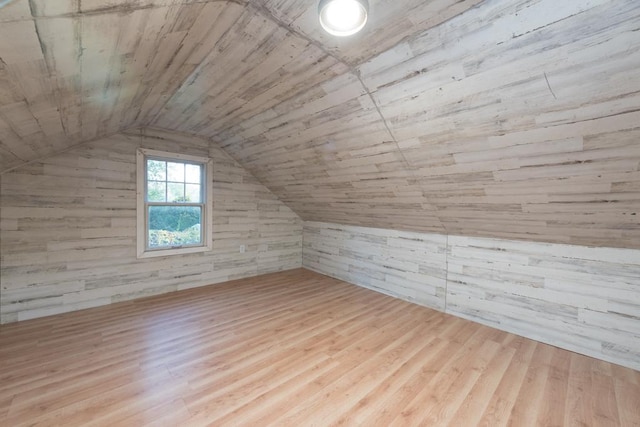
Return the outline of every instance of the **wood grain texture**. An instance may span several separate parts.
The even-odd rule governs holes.
[[[469,237],[414,233],[333,224],[305,222],[303,256],[303,267],[374,290],[559,347],[640,370],[640,250],[599,248]]]
[[[327,36],[318,27],[315,2],[304,0],[139,0],[98,0],[74,1],[16,0],[0,10],[0,171],[57,153],[77,143],[139,127],[165,128],[214,140],[304,220],[413,231],[608,247],[640,248],[640,127],[640,3],[635,0],[575,0],[559,3],[552,0],[399,0],[371,0],[370,23],[360,35],[340,40]]]
[[[636,1],[571,1],[558,8],[554,1],[492,1],[486,1],[428,31],[416,34],[357,67],[349,75],[333,78],[318,88],[299,95],[250,120],[217,134],[225,149],[306,220],[414,231],[483,236],[595,246],[640,248],[639,137],[640,108],[638,62],[640,58],[640,4]]]
[[[529,243],[492,239],[449,236],[447,264],[447,313],[466,318],[547,343],[640,370],[640,251],[609,248],[596,248],[540,243]]]
[[[125,426],[142,425],[227,426],[250,425],[272,426],[329,425],[403,426],[436,425],[545,426],[551,425],[634,426],[639,424],[640,372],[559,349],[396,299],[305,270],[294,270],[142,299],[0,327],[0,425]]]
[[[1,315],[3,323],[38,317],[198,286],[275,271],[297,268],[301,266],[302,221],[253,177],[214,144],[198,138],[151,129],[120,134],[87,144],[39,163],[34,163],[2,176],[0,199],[2,268],[0,274]],[[136,258],[136,186],[135,155],[138,147],[213,158],[213,250],[205,253],[140,260]],[[240,244],[246,245],[246,253],[239,253]]]
[[[412,302],[442,311],[445,311],[447,237],[443,235],[408,232],[313,222],[304,222],[303,263],[305,268]]]
[[[480,4],[483,0],[463,0],[459,1],[443,0],[432,1],[414,0],[389,1],[383,0],[369,0],[369,14],[367,24],[360,32],[349,37],[334,37],[325,32],[318,24],[317,2],[296,0],[250,0],[250,3],[258,5],[270,15],[294,31],[298,31],[317,42],[327,51],[348,65],[356,65],[391,48],[403,40],[416,34],[424,32]]]
[[[348,62],[360,62],[393,45],[412,32],[429,28],[476,4],[480,0],[442,1],[427,5],[414,0],[409,4],[392,7],[373,0],[372,7],[381,11],[369,25],[366,33],[350,39],[348,46],[323,46],[335,42],[317,29],[316,3],[303,1],[285,3],[268,1],[171,0],[155,1],[100,0],[78,1],[14,0],[0,6],[0,119],[0,171],[23,162],[50,155],[74,144],[153,122],[156,126],[208,136],[241,120],[250,119],[299,92],[348,71]],[[302,7],[306,21],[303,29],[296,22]],[[155,118],[164,108],[181,113]],[[408,10],[412,12],[412,20],[403,15]],[[372,49],[361,49],[365,41]]]
[[[559,7],[553,2],[518,2],[488,1],[476,10],[480,16],[465,13],[361,66],[363,82],[370,89],[399,146],[436,211],[438,219],[449,234],[476,235],[587,245],[639,248],[640,236],[638,169],[640,158],[639,134],[640,76],[635,71],[640,63],[640,36],[636,30],[640,22],[640,3],[633,1],[571,1]],[[393,63],[397,55],[407,55],[401,64]]]
[[[394,227],[402,229],[417,228],[422,231],[444,232],[435,210],[421,189],[417,180],[405,167],[406,163],[379,117],[375,105],[356,77],[350,74],[346,74],[277,106],[266,122],[252,121],[248,127],[233,128],[219,136],[222,147],[271,188],[278,197],[306,220],[363,225],[386,223],[393,217]]]

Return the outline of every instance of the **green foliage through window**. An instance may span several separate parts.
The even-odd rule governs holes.
[[[155,159],[147,159],[146,164],[146,177],[147,181],[146,190],[146,201],[154,203],[201,203],[202,199],[202,181],[203,166],[199,164],[173,162]]]
[[[202,177],[204,169],[203,164],[198,164],[169,160],[147,158],[146,163],[146,182],[147,222],[148,237],[147,244],[149,248],[159,248],[166,247],[203,244],[202,227],[203,210]]]
[[[163,206],[149,206],[149,229],[173,231],[183,231],[197,224],[201,224],[201,212],[200,207],[184,206]]]

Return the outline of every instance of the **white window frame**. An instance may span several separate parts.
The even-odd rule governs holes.
[[[138,149],[136,154],[137,190],[137,258],[146,258],[204,252],[212,250],[212,229],[213,219],[212,204],[213,162],[210,158],[173,153],[148,149]],[[148,227],[146,203],[146,158],[157,158],[169,161],[193,162],[202,164],[205,168],[204,175],[205,181],[203,195],[204,199],[203,218],[201,226],[203,235],[203,244],[198,246],[189,246],[177,248],[156,249],[150,250],[146,247],[148,231]]]

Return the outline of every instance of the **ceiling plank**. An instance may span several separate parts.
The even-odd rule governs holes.
[[[634,0],[579,0],[558,3],[552,0],[371,0],[371,18],[363,33],[344,39],[331,38],[318,27],[315,1],[303,0],[59,0],[16,0],[0,9],[0,158],[2,170],[65,150],[76,144],[127,129],[152,126],[216,141],[304,219],[399,229],[595,245],[640,247],[640,143],[640,31],[640,3]]]

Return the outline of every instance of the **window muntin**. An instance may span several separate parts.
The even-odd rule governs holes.
[[[146,157],[145,167],[146,175],[146,210],[146,221],[147,227],[146,250],[154,250],[190,246],[201,246],[204,240],[203,235],[202,220],[205,207],[203,202],[202,185],[205,165],[201,163],[194,163],[151,157]]]
[[[139,150],[138,158],[138,256],[142,257],[197,252],[211,249],[211,241],[208,224],[211,224],[210,189],[206,183],[210,183],[211,163],[210,159],[146,150]]]

